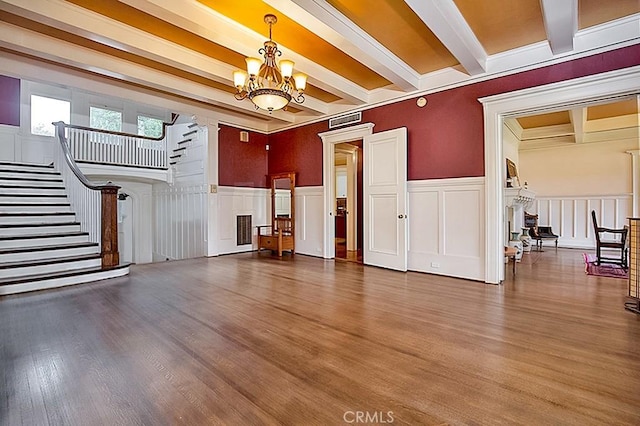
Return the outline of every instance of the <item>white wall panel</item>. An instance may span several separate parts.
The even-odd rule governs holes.
[[[484,178],[459,178],[457,179],[446,179],[415,181],[408,182],[409,204],[409,239],[408,268],[411,270],[484,281],[484,267],[485,263],[484,244]]]
[[[207,219],[208,185],[198,184],[200,185],[170,186],[163,184],[155,184],[153,188],[154,232],[153,257],[154,261],[181,259],[206,256]]]
[[[295,194],[296,224],[296,253],[321,257],[323,252],[323,215],[324,209],[323,205],[324,199],[323,187],[295,187]]]
[[[439,251],[440,243],[439,220],[439,203],[438,199],[439,195],[437,188],[430,188],[424,187],[418,192],[414,192],[410,194],[408,204],[408,212],[412,213],[409,217],[409,252],[424,254],[436,255]]]
[[[539,215],[538,224],[542,226],[551,226],[555,234],[559,235],[558,244],[561,247],[586,248],[590,249],[595,248],[595,243],[591,213],[593,209],[596,213],[599,226],[613,228],[622,228],[627,222],[627,218],[632,215],[632,194],[627,194],[613,195],[569,197],[553,197],[537,196],[532,205],[526,211],[530,213]]]
[[[269,190],[264,188],[219,187],[217,195],[218,203],[217,218],[218,234],[218,250],[219,254],[226,254],[257,250],[257,233],[256,226],[270,224]],[[237,215],[252,215],[252,244],[242,245],[237,245]]]
[[[16,126],[0,125],[0,161],[13,162],[22,160],[16,157],[16,152],[20,152],[19,137],[19,127]]]

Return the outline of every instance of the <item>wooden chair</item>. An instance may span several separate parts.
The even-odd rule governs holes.
[[[596,264],[607,263],[620,264],[625,270],[627,267],[627,250],[626,243],[628,231],[627,225],[626,227],[619,229],[614,229],[599,227],[597,221],[596,214],[593,209],[591,213],[596,243],[596,255],[597,257]],[[602,255],[602,248],[609,249],[619,250],[619,256],[611,257],[606,257]],[[607,240],[606,234],[612,234]]]
[[[536,250],[540,251],[542,249],[543,241],[546,240],[554,240],[556,251],[558,246],[558,241],[559,235],[554,234],[551,226],[538,226],[538,215],[530,214],[526,212],[524,214],[524,219],[525,227],[529,228],[529,234],[532,239],[536,241]]]
[[[263,225],[257,227],[258,250],[265,248],[277,253],[281,258],[283,251],[288,251],[293,255],[295,251],[295,197],[294,193],[295,183],[295,173],[282,173],[269,176],[271,185],[271,225]],[[288,185],[290,192],[290,199],[287,207],[287,211],[284,215],[279,209],[277,205],[279,201],[276,196],[276,190],[283,184]]]

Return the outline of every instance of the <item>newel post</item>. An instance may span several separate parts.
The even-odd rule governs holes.
[[[117,216],[117,198],[118,186],[109,184],[101,187],[101,210],[102,214],[101,233],[101,249],[102,269],[119,265],[118,239]]]

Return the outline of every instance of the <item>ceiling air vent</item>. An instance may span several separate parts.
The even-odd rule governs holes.
[[[351,124],[360,122],[362,118],[362,112],[356,112],[345,115],[329,119],[329,129],[342,126],[347,124]]]

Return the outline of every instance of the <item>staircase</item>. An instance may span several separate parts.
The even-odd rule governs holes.
[[[177,147],[173,149],[172,153],[169,157],[169,162],[170,166],[175,166],[179,161],[182,157],[186,155],[187,149],[191,144],[197,137],[198,129],[197,130],[198,123],[193,123],[188,125],[188,131],[182,135],[182,139],[177,143]]]
[[[101,268],[100,245],[89,241],[89,234],[82,231],[67,199],[63,182],[59,173],[49,166],[17,163],[0,163],[0,295],[52,288],[110,278],[129,274],[129,265],[123,265],[108,269]]]

